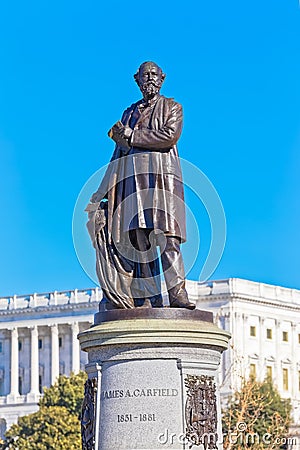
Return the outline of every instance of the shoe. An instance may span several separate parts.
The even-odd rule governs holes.
[[[170,305],[171,308],[185,308],[191,310],[195,309],[196,305],[195,304],[188,301],[174,300]]]
[[[161,308],[163,307],[163,303],[162,296],[160,295],[156,295],[158,296],[154,296],[150,298],[151,303],[153,308]]]
[[[140,306],[137,307],[139,308],[152,308],[152,305],[150,299],[147,299],[147,297],[144,301],[144,303]]]

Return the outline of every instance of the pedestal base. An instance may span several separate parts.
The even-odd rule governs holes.
[[[187,448],[208,449],[222,449],[222,440],[217,373],[222,351],[228,347],[229,334],[212,324],[212,313],[196,310],[148,309],[138,308],[133,310],[118,310],[96,314],[94,326],[79,335],[81,348],[89,353],[89,362],[86,368],[89,378],[86,390],[82,421],[83,438],[87,449],[93,448],[88,446],[93,440],[95,450],[138,449],[183,449]]]

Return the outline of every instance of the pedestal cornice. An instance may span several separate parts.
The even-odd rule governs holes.
[[[149,309],[145,310],[137,308],[136,310],[126,310],[102,313],[102,321],[89,329],[79,334],[79,338],[82,350],[88,351],[91,348],[113,345],[144,344],[153,346],[172,345],[181,345],[198,346],[216,349],[223,352],[228,346],[228,342],[230,338],[230,334],[214,325],[205,311],[188,311],[184,310],[178,311],[169,309],[153,310]],[[123,316],[121,320],[110,320],[113,315],[117,317]],[[99,321],[99,315],[95,314],[96,321]]]

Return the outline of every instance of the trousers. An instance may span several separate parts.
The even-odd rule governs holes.
[[[134,258],[134,277],[131,287],[131,291],[135,306],[143,306],[145,299],[150,299],[152,307],[159,307],[163,306],[161,291],[160,268],[160,262],[166,283],[170,306],[176,299],[184,302],[188,302],[188,297],[185,285],[185,273],[183,260],[180,247],[180,239],[175,236],[169,236],[162,233],[156,234],[153,229],[147,228],[137,228],[129,231],[129,238],[132,245],[136,251]],[[160,261],[157,253],[157,246],[160,250]]]

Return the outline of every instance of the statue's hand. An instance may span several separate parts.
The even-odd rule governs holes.
[[[121,137],[125,138],[125,139],[129,140],[133,132],[133,131],[130,127],[126,126],[125,125],[121,131],[120,129],[120,133]]]
[[[108,208],[108,201],[106,200],[102,200],[100,203],[100,208],[103,209],[103,210]]]

